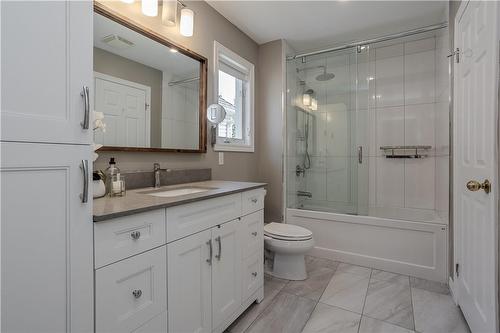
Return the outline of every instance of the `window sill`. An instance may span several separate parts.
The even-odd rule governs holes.
[[[241,145],[231,144],[215,144],[214,147],[214,151],[229,152],[246,152],[251,153],[255,152],[254,146]]]

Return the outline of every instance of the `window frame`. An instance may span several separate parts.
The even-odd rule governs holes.
[[[214,84],[214,99],[217,104],[219,97],[219,69],[230,75],[220,67],[232,67],[243,73],[247,76],[247,81],[244,81],[242,115],[243,119],[242,124],[243,124],[242,133],[243,139],[230,139],[229,142],[222,142],[228,138],[219,137],[217,127],[216,142],[214,146],[214,151],[249,152],[255,152],[254,141],[255,137],[254,118],[254,82],[255,80],[254,65],[234,52],[224,46],[218,42],[214,41],[214,68],[213,72]],[[220,65],[222,61],[223,66]]]

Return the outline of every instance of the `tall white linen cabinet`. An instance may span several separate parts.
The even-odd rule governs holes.
[[[4,1],[0,2],[1,20],[1,168],[1,332],[93,332],[93,234],[91,182],[92,158],[91,90],[92,74],[93,1]]]

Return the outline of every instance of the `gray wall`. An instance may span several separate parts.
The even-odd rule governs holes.
[[[99,48],[94,47],[93,59],[94,63],[94,71],[148,86],[151,88],[151,118],[150,122],[151,134],[151,147],[161,147],[161,124],[162,102],[162,71],[156,69],[128,59],[114,54]]]
[[[283,118],[282,114],[283,106],[283,99],[282,95],[284,80],[284,70],[283,72],[284,61],[283,52],[284,42],[280,40],[276,40],[259,46],[259,60],[258,75],[259,79],[257,88],[259,97],[257,104],[260,114],[257,129],[257,136],[258,140],[257,144],[259,155],[259,178],[263,181],[269,184],[265,204],[265,220],[279,222],[281,221],[283,207],[283,195],[282,162],[284,146],[283,145]]]
[[[216,100],[213,95],[213,45],[215,40],[237,53],[255,65],[258,72],[258,45],[221,15],[203,1],[188,1],[188,5],[195,13],[194,36],[189,38],[181,36],[178,31],[178,27],[168,27],[161,24],[160,17],[146,17],[141,13],[139,0],[132,5],[125,4],[120,1],[107,1],[97,0],[112,10],[164,36],[168,39],[192,50],[208,58],[208,105]],[[214,179],[249,181],[260,181],[258,173],[258,153],[260,148],[257,143],[256,153],[224,153],[224,166],[218,166],[218,153],[214,152],[209,145],[207,154],[152,153],[110,152],[99,152],[100,157],[94,165],[96,169],[105,169],[110,156],[114,156],[117,160],[118,166],[123,170],[131,171],[136,170],[152,170],[154,162],[159,162],[162,168],[194,168],[207,167],[212,168]],[[261,111],[256,104],[255,115],[255,124],[260,124]],[[259,99],[257,90],[255,98],[256,103]],[[259,81],[257,76],[256,88]]]

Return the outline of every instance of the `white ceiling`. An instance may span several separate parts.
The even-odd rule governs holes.
[[[112,53],[167,73],[170,73],[178,77],[191,76],[199,71],[199,62],[180,53],[172,53],[168,47],[132,30],[121,25],[101,15],[94,13],[94,46],[105,50]],[[122,49],[114,48],[103,42],[102,38],[110,35],[114,34],[124,38],[134,43],[133,47]]]
[[[412,29],[445,21],[448,1],[304,1],[226,1],[206,0],[210,5],[259,44],[279,39],[286,39],[290,45],[297,51],[305,51],[317,49],[349,41],[365,39]]]

